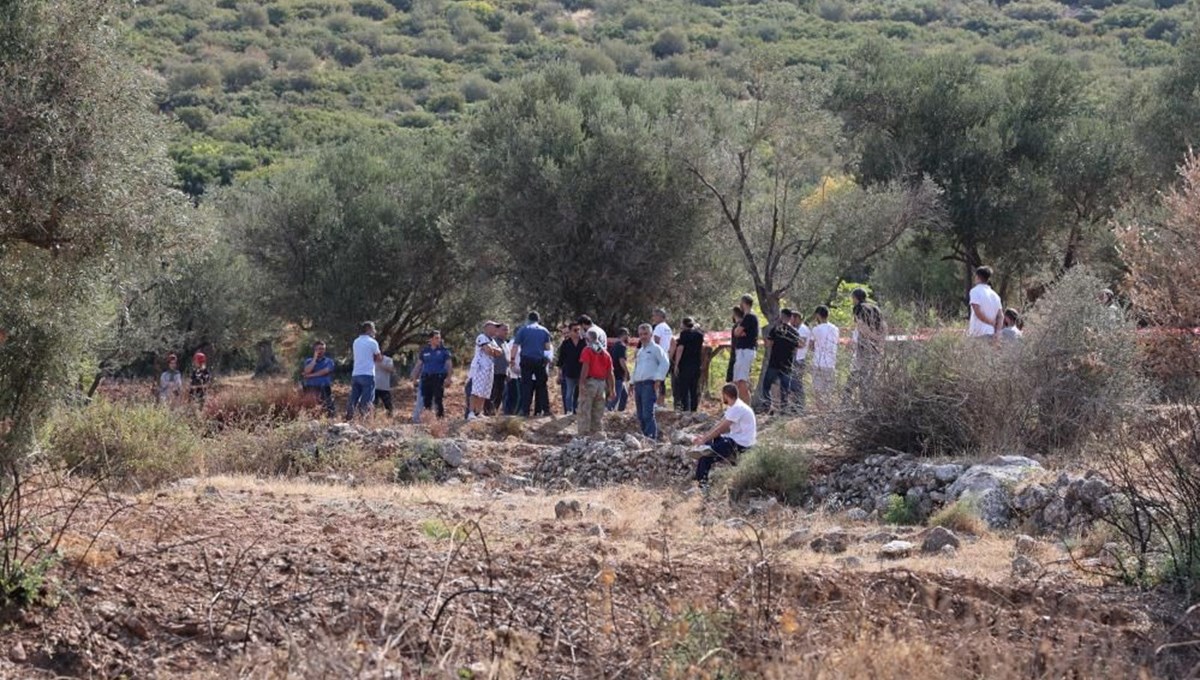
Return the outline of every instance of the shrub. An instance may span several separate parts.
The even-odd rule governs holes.
[[[457,92],[446,92],[431,96],[424,104],[424,108],[428,111],[438,114],[458,113],[463,111],[465,105],[465,101],[463,95]]]
[[[436,442],[432,440],[417,440],[411,444],[411,450],[405,455],[398,456],[394,462],[393,480],[399,484],[423,484],[443,481],[449,477],[450,469],[441,456]]]
[[[651,52],[656,58],[661,59],[676,55],[681,54],[687,51],[687,36],[681,31],[674,28],[669,28],[662,31],[651,46]]]
[[[974,503],[964,500],[959,500],[945,506],[933,514],[927,522],[929,526],[939,526],[956,532],[974,535],[980,535],[986,531],[986,525],[980,517],[977,508]]]
[[[473,75],[464,80],[460,87],[460,90],[465,101],[469,103],[474,103],[487,100],[491,97],[493,86],[491,83],[482,77]]]
[[[355,15],[378,21],[381,21],[390,17],[395,10],[394,7],[383,0],[352,0],[350,4],[352,10]]]
[[[81,473],[104,478],[118,488],[151,488],[195,473],[199,436],[180,412],[144,404],[117,404],[101,399],[83,408],[65,410],[56,414],[48,425],[47,446],[53,457]]]
[[[755,496],[771,496],[786,504],[797,505],[806,500],[810,493],[809,480],[809,461],[798,450],[777,445],[760,443],[740,457],[736,466],[727,473],[729,495],[735,502]]]
[[[503,22],[502,29],[506,42],[510,44],[517,44],[537,41],[537,30],[536,26],[532,20],[523,16],[511,16]]]
[[[1078,266],[1065,274],[1033,308],[1026,318],[1026,333],[1017,357],[1020,364],[1007,372],[1013,379],[1023,382],[1029,391],[1024,402],[1036,408],[1025,439],[1033,448],[1072,448],[1087,436],[1102,437],[1117,430],[1149,400],[1150,388],[1142,374],[1135,329],[1118,313],[1098,301],[1097,297],[1105,284]]]
[[[919,523],[921,518],[918,508],[905,497],[894,494],[888,497],[886,506],[882,509],[881,518],[886,524],[901,525],[914,525]]]
[[[1108,442],[1097,450],[1097,468],[1111,484],[1112,495],[1105,501],[1109,510],[1098,519],[1118,538],[1117,564],[1108,568],[1113,574],[1133,583],[1165,582],[1184,592],[1188,601],[1193,601],[1200,590],[1200,404],[1191,404],[1162,411],[1132,427],[1119,446]]]
[[[189,64],[178,69],[170,80],[169,89],[172,94],[190,90],[199,90],[215,88],[221,85],[222,76],[216,67],[209,64]]]
[[[1151,393],[1142,374],[1134,328],[1096,299],[1103,284],[1077,267],[1066,274],[1027,314],[1026,333],[1020,344],[997,346],[988,341],[965,338],[958,329],[922,343],[892,343],[866,379],[866,386],[853,392],[835,428],[849,447],[861,452],[900,451],[921,455],[952,455],[1028,449],[1045,451],[1076,448],[1089,438],[1113,433],[1139,412]]]
[[[332,55],[337,62],[344,67],[350,68],[359,64],[368,56],[369,52],[365,47],[356,43],[347,42],[338,44],[333,50]]]
[[[407,128],[420,129],[432,127],[437,124],[437,117],[429,112],[423,111],[410,111],[403,113],[396,118],[396,124],[400,127]]]
[[[318,400],[312,395],[303,393],[294,384],[275,382],[249,387],[227,388],[210,396],[206,403],[204,411],[206,417],[222,426],[252,427],[257,425],[290,421],[312,415],[318,408]]]
[[[256,83],[266,77],[268,70],[266,64],[256,59],[243,59],[223,69],[223,81],[227,89],[231,91],[239,91]]]
[[[182,107],[174,110],[175,117],[192,131],[198,131],[202,132],[206,130],[211,122],[213,117],[212,111],[206,107]]]
[[[599,49],[589,47],[572,50],[569,55],[570,59],[578,64],[583,75],[605,74],[616,74],[617,66],[613,59]]]
[[[238,10],[239,14],[237,23],[239,28],[246,28],[257,30],[262,28],[268,25],[270,19],[267,10],[262,6],[255,4],[247,4],[242,6]]]
[[[282,423],[272,427],[253,430],[229,429],[203,450],[200,467],[203,474],[210,475],[228,474],[233,475],[244,474],[264,477],[285,476],[314,469],[317,462],[322,456],[316,445],[315,432],[304,423]]]

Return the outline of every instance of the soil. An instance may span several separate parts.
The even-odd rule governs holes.
[[[1013,575],[1014,536],[1004,531],[965,537],[958,552],[883,561],[867,536],[885,527],[771,504],[744,506],[686,491],[686,480],[669,488],[614,487],[551,492],[505,480],[524,471],[532,451],[570,439],[569,419],[532,422],[515,437],[494,421],[448,424],[448,435],[471,440],[470,453],[499,461],[507,473],[469,483],[413,486],[361,485],[244,477],[191,478],[159,492],[86,496],[60,546],[61,560],[49,570],[45,605],[8,611],[0,637],[0,677],[205,678],[248,677],[638,678],[645,677],[910,678],[1195,677],[1200,620],[1177,595],[1107,583],[1077,569],[1061,545],[1041,540],[1033,576]],[[837,526],[850,536],[848,551],[835,556],[813,551],[809,540]],[[632,413],[607,420],[615,434],[634,430]],[[886,527],[903,539],[919,542],[916,528]]]

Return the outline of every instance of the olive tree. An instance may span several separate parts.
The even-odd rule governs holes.
[[[265,276],[262,294],[272,314],[333,338],[350,338],[362,320],[375,320],[384,352],[392,352],[419,339],[426,330],[437,325],[451,331],[475,322],[486,292],[474,286],[468,268],[452,244],[450,227],[460,195],[446,165],[450,146],[441,136],[431,133],[401,138],[385,151],[356,144],[325,153],[307,166],[246,187],[224,205],[226,218],[241,228],[240,241],[250,263]]]
[[[710,262],[699,187],[675,159],[670,119],[680,104],[686,83],[640,81],[629,77],[581,76],[576,68],[559,67],[522,79],[499,93],[480,114],[468,134],[464,153],[473,183],[472,224],[478,248],[495,248],[503,256],[488,264],[497,277],[510,282],[517,302],[562,316],[588,311],[606,326],[645,318],[651,308],[706,297],[722,270]]]
[[[103,327],[112,297],[128,272],[127,263],[167,250],[182,227],[188,211],[185,197],[169,188],[173,179],[164,144],[164,128],[151,106],[150,87],[139,68],[121,55],[119,3],[109,0],[30,0],[0,4],[0,291],[0,442],[0,459],[13,463],[20,455],[52,399],[70,388],[97,332]]]
[[[887,185],[863,188],[836,176],[836,121],[821,106],[822,90],[818,82],[799,73],[767,74],[760,69],[753,77],[745,99],[704,96],[692,97],[677,120],[679,164],[703,187],[711,222],[730,239],[751,281],[760,307],[769,320],[776,318],[785,298],[811,298],[818,290],[832,291],[841,273],[868,262],[895,244],[909,229],[917,225],[936,226],[940,218],[936,189],[926,181],[911,186]]]

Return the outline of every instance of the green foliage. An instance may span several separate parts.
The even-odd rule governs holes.
[[[657,59],[662,59],[686,52],[688,47],[686,34],[676,29],[666,29],[660,33],[655,41],[651,46],[651,51]]]
[[[419,528],[423,534],[432,539],[440,541],[445,540],[450,540],[460,542],[466,540],[467,536],[467,530],[460,526],[450,526],[440,519],[429,519],[420,521]]]
[[[160,257],[170,257],[188,216],[184,197],[170,189],[170,165],[162,149],[165,122],[153,113],[142,71],[123,57],[116,26],[117,2],[32,1],[0,5],[0,291],[0,324],[7,341],[0,340],[0,462],[13,462],[27,449],[39,420],[75,382],[73,371],[88,352],[108,310],[118,304],[131,265]]]
[[[680,84],[648,82],[627,78],[582,78],[577,70],[560,67],[522,80],[497,93],[475,119],[470,130],[465,154],[471,166],[479,228],[472,236],[487,235],[507,260],[495,263],[496,273],[508,276],[522,292],[522,302],[552,313],[603,312],[602,324],[641,317],[652,307],[694,297],[699,272],[688,268],[703,246],[694,236],[703,218],[697,199],[697,188],[668,152],[670,113],[684,90]]]
[[[406,455],[397,456],[394,462],[393,479],[396,483],[405,485],[435,483],[443,481],[450,475],[450,469],[439,453],[437,443],[432,440],[417,440],[411,446],[411,451]]]
[[[790,505],[798,505],[804,502],[810,494],[809,479],[809,461],[799,450],[767,443],[761,443],[739,457],[737,465],[724,475],[731,499],[737,501],[756,496],[768,496]]]
[[[921,520],[919,510],[903,496],[893,494],[888,497],[886,506],[882,509],[881,520],[887,524],[898,525],[912,525],[919,524]]]
[[[262,299],[279,318],[305,323],[330,338],[351,338],[361,320],[376,319],[381,343],[388,352],[417,340],[426,329],[436,325],[448,333],[476,321],[479,307],[486,298],[469,288],[470,274],[452,246],[450,225],[456,206],[448,164],[449,145],[439,135],[414,135],[404,143],[382,151],[356,144],[321,155],[315,162],[269,180],[251,183],[223,206],[229,223],[240,228],[240,244],[253,266],[264,274],[266,284]]]
[[[148,489],[194,474],[200,440],[189,424],[186,416],[175,411],[150,405],[119,404],[100,399],[85,407],[59,410],[47,426],[46,444],[52,458],[81,473],[101,478],[117,488]]]

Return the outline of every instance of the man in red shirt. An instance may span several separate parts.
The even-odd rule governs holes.
[[[583,436],[602,432],[602,418],[605,411],[607,395],[615,393],[615,381],[612,358],[596,330],[592,328],[587,331],[586,338],[587,345],[581,353],[580,392],[576,421],[578,434]]]

